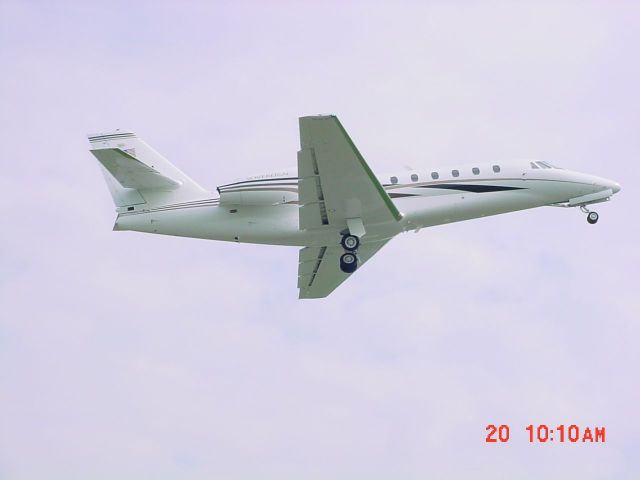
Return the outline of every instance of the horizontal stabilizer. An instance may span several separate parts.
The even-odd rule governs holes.
[[[160,189],[171,190],[180,186],[180,183],[168,177],[161,174],[153,168],[141,162],[134,157],[122,150],[117,148],[107,148],[105,149],[91,150],[92,153],[117,181],[125,188],[132,188],[140,190],[153,189]]]

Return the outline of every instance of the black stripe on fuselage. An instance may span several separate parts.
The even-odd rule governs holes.
[[[456,190],[477,193],[482,193],[504,191],[527,189],[523,187],[517,187],[494,185],[461,184],[436,184],[434,185],[424,185],[416,187],[418,188],[445,189],[450,190]]]
[[[397,193],[395,193],[391,192],[393,193],[388,193],[389,197],[392,198],[399,198],[408,197],[419,196],[421,195],[415,194]]]

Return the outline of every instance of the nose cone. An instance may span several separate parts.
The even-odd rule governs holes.
[[[596,180],[595,185],[603,189],[609,189],[614,193],[612,194],[618,193],[621,189],[621,188],[620,184],[612,180],[600,177]]]

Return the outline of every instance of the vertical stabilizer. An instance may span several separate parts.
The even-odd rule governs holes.
[[[144,204],[151,206],[198,199],[208,196],[208,192],[139,138],[131,132],[117,130],[109,133],[89,135],[91,151],[101,164],[108,188],[117,207],[125,207]]]

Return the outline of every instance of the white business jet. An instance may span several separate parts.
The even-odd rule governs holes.
[[[380,176],[373,173],[336,116],[310,116],[299,118],[301,148],[297,156],[297,167],[256,176],[219,186],[215,196],[188,177],[131,132],[119,131],[89,136],[91,151],[100,163],[116,207],[117,216],[114,229],[245,243],[299,246],[298,285],[300,298],[325,298],[397,234],[426,227],[543,206],[580,207],[590,224],[598,222],[598,213],[588,210],[588,205],[606,201],[621,188],[619,184],[603,178],[558,168],[545,161],[522,161],[510,164],[477,164]]]

